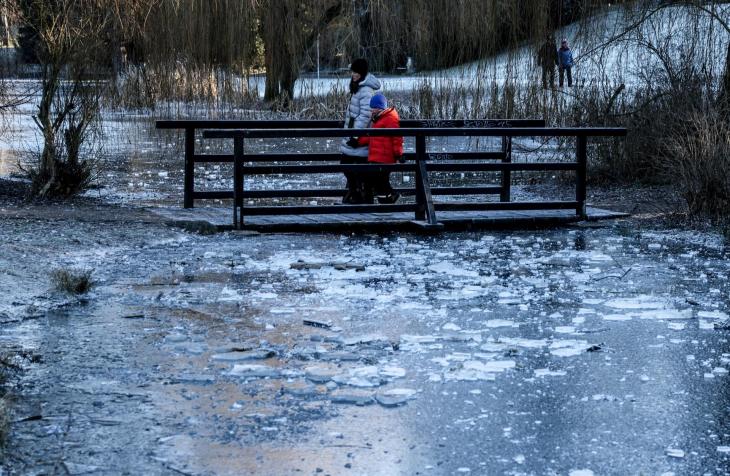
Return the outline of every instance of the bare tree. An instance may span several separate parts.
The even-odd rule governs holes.
[[[43,137],[43,146],[37,166],[29,170],[34,193],[39,196],[68,196],[76,194],[89,184],[91,176],[91,164],[84,156],[84,147],[99,116],[100,99],[109,83],[111,59],[118,47],[117,40],[129,28],[130,22],[139,16],[139,8],[147,6],[144,0],[18,0],[22,23],[31,30],[35,40],[35,50],[41,70],[40,98],[34,120]]]

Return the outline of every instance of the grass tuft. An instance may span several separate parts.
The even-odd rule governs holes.
[[[55,289],[62,292],[75,295],[84,294],[91,290],[94,284],[91,278],[93,270],[58,269],[52,272],[51,279]]]

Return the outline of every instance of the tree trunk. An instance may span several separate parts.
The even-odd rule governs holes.
[[[319,32],[336,18],[342,12],[342,2],[338,1],[329,8],[310,26],[311,30],[308,34],[304,31],[305,18],[301,17],[304,13],[300,4],[290,4],[289,0],[268,0],[261,3],[261,11],[260,34],[264,44],[264,60],[266,71],[265,94],[264,98],[268,101],[283,99],[287,101],[293,98],[295,83],[298,78],[303,52],[313,44]],[[293,21],[296,14],[300,16]]]
[[[718,105],[721,112],[727,121],[730,121],[730,42],[727,48],[727,53],[723,78],[720,86],[720,90],[718,98]]]
[[[3,7],[2,16],[6,39],[6,45],[7,47],[11,47],[11,36],[8,18],[7,10],[8,6],[4,3],[3,2]]]
[[[284,25],[287,14],[287,5],[285,0],[268,0],[261,3],[260,35],[264,45],[264,63],[266,71],[265,93],[264,98],[267,102],[278,99],[281,93],[280,84],[280,67],[289,60],[282,53],[286,48],[286,39],[282,33],[288,28],[294,28],[294,25]]]
[[[41,97],[38,108],[37,123],[43,135],[44,142],[40,160],[37,182],[36,184],[39,196],[45,196],[54,185],[57,175],[57,166],[55,145],[56,131],[53,124],[52,115],[53,100],[59,84],[58,77],[61,71],[55,66],[46,67],[41,90]]]

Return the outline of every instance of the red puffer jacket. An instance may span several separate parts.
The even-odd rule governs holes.
[[[403,137],[389,136],[391,137],[362,137],[357,141],[362,145],[369,145],[369,149],[368,162],[372,162],[389,164],[396,163],[396,157],[403,156]],[[373,119],[372,128],[400,128],[399,116],[396,110],[392,107],[385,110]]]

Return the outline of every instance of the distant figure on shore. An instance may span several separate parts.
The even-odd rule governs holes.
[[[573,56],[568,44],[567,39],[562,39],[561,46],[558,51],[559,65],[559,85],[562,89],[564,85],[564,75],[567,73],[568,87],[572,87],[572,78]]]
[[[360,129],[369,127],[371,119],[370,99],[377,90],[381,89],[381,82],[368,71],[369,67],[368,62],[361,58],[353,61],[351,65],[351,80],[349,85],[350,99],[345,119],[344,127]],[[343,155],[341,164],[367,164],[368,147],[360,144],[357,137],[351,137],[347,139],[343,139],[340,150]],[[343,203],[350,204],[363,203],[363,181],[356,173],[346,172],[347,184],[347,191],[342,200]]]
[[[403,136],[392,136],[382,137],[374,136],[372,137],[361,137],[358,142],[362,145],[369,145],[368,163],[381,165],[394,164],[402,160],[403,152]],[[378,202],[382,204],[394,204],[399,198],[399,194],[395,192],[390,183],[390,171],[369,173],[365,183],[363,200],[367,203],[373,203],[373,197],[377,196]],[[389,107],[387,100],[381,92],[372,96],[369,106],[372,112],[372,128],[400,128],[399,115],[394,107]]]
[[[548,89],[548,76],[549,78],[549,88],[555,88],[555,68],[558,64],[558,54],[557,47],[555,43],[555,38],[551,35],[547,35],[544,42],[538,51],[538,63],[542,70],[542,85],[543,89]]]

